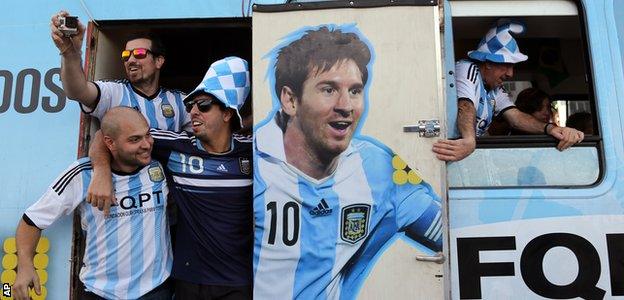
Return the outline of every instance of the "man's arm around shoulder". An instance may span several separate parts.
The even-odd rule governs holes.
[[[110,206],[115,202],[113,191],[111,166],[111,156],[108,149],[104,143],[101,131],[98,130],[94,136],[89,149],[89,154],[93,168],[93,173],[87,193],[86,201],[92,205],[92,206],[104,211],[104,215],[108,216],[110,210]]]

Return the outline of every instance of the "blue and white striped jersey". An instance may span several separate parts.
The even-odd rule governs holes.
[[[410,230],[413,234],[431,242],[435,251],[441,249],[442,238],[441,212],[439,199],[425,182],[397,156],[379,142],[365,138],[354,138],[348,148],[340,156],[335,172],[322,180],[313,179],[286,162],[282,131],[273,120],[256,130],[254,165],[254,205],[255,227],[254,266],[254,299],[286,299],[290,298],[307,299],[351,299],[355,297],[375,256],[398,231]]]
[[[153,157],[161,162],[165,168],[171,190],[170,199],[177,204],[180,214],[178,218],[172,275],[176,279],[198,284],[211,285],[238,286],[250,285],[252,278],[253,221],[252,202],[252,150],[250,138],[237,135],[233,136],[230,151],[226,153],[214,154],[205,151],[199,140],[185,132],[180,133],[151,129],[154,140]]]
[[[121,106],[132,107],[141,112],[145,117],[150,127],[178,132],[183,130],[190,131],[190,117],[186,112],[183,103],[184,94],[178,91],[161,88],[157,94],[152,96],[145,95],[133,87],[129,81],[124,79],[117,81],[98,81],[94,82],[99,92],[99,96],[98,103],[91,113],[92,115],[101,120],[107,111],[113,107]]]
[[[492,122],[493,117],[514,106],[507,93],[501,86],[491,90],[487,90],[484,83],[477,64],[469,60],[461,60],[456,63],[455,69],[456,71],[456,77],[457,95],[458,99],[465,98],[473,102],[476,110],[476,120],[475,127],[477,136],[483,136]]]
[[[91,180],[92,170],[90,158],[82,158],[74,163],[58,177],[41,198],[25,211],[24,221],[41,229],[45,229],[62,216],[67,215],[78,209],[80,213],[81,226],[86,235],[85,251],[79,277],[89,291],[108,299],[136,299],[147,293],[164,282],[169,277],[172,265],[172,257],[169,230],[165,209],[167,202],[168,191],[162,166],[155,161],[131,174],[121,174],[113,173],[113,182],[118,205],[112,206],[108,217],[85,201],[88,186]]]

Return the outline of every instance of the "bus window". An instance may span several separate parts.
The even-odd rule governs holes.
[[[589,186],[597,183],[601,175],[602,154],[595,97],[593,91],[582,9],[576,2],[567,0],[532,1],[450,1],[451,6],[455,60],[467,58],[467,52],[476,48],[480,40],[494,22],[500,18],[510,18],[526,25],[526,32],[515,37],[521,51],[529,57],[527,61],[515,64],[513,80],[504,84],[513,102],[521,91],[527,88],[536,88],[545,92],[550,98],[551,121],[559,126],[566,126],[566,122],[577,124],[583,123],[586,138],[583,142],[563,152],[556,150],[556,139],[543,134],[531,135],[515,131],[490,131],[489,135],[477,138],[477,148],[474,153],[461,161],[448,164],[448,179],[450,188],[527,187],[554,187]]]

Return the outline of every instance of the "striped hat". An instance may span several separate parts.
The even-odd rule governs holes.
[[[512,21],[508,19],[499,19],[480,42],[477,50],[471,51],[468,52],[468,56],[474,60],[483,61],[489,61],[497,63],[516,63],[524,61],[528,59],[528,57],[521,53],[517,44],[511,33],[520,34],[525,31],[525,26],[518,22]]]
[[[228,107],[234,109],[239,118],[242,128],[242,119],[239,111],[245,102],[250,92],[250,80],[247,61],[241,58],[232,56],[214,62],[209,68],[201,82],[193,91],[184,98],[183,102],[190,101],[198,93],[203,92],[212,95]]]

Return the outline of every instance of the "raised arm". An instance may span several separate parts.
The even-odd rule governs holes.
[[[85,27],[79,20],[77,34],[70,37],[65,37],[63,33],[59,30],[59,17],[71,15],[67,11],[62,11],[51,17],[50,30],[51,28],[51,38],[58,49],[61,56],[61,80],[65,93],[69,99],[75,100],[92,109],[96,107],[98,91],[94,83],[87,81],[82,66],[82,53],[81,49],[83,40],[85,33]]]
[[[584,133],[575,129],[567,127],[559,127],[552,123],[545,123],[538,120],[532,116],[517,109],[509,109],[504,112],[503,116],[513,128],[527,132],[537,134],[544,133],[552,136],[559,140],[557,147],[558,150],[562,151],[577,143],[581,142],[584,138]]]
[[[112,177],[110,165],[111,163],[111,155],[103,140],[102,133],[98,130],[95,134],[90,146],[89,153],[93,169],[93,172],[91,180],[87,193],[86,201],[100,210],[103,210],[105,215],[108,216],[110,209],[110,207],[115,201],[112,182]]]
[[[471,154],[474,150],[476,146],[476,138],[475,127],[476,111],[472,102],[468,99],[460,99],[458,103],[457,126],[462,138],[455,140],[441,140],[435,143],[432,149],[438,159],[445,161],[459,161]]]
[[[37,295],[41,295],[41,290],[39,278],[35,270],[33,262],[36,246],[39,240],[41,234],[41,230],[35,226],[27,224],[22,218],[18,225],[16,235],[16,242],[18,261],[17,275],[13,288],[15,300],[30,300],[29,287],[33,286]]]

